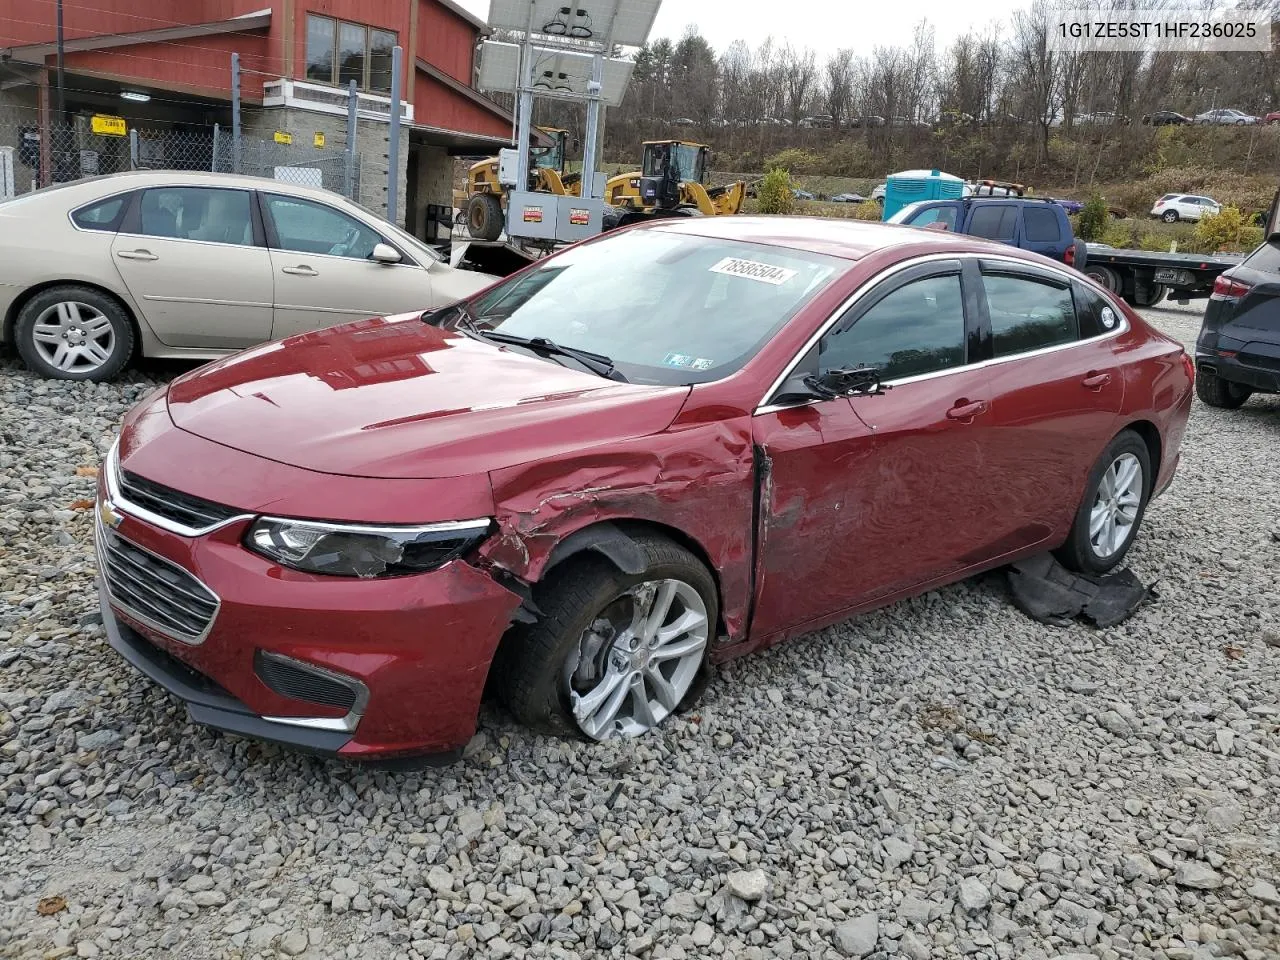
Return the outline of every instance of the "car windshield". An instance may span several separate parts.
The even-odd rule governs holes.
[[[562,346],[608,357],[629,382],[668,385],[690,384],[718,380],[739,370],[794,314],[850,265],[843,259],[779,247],[687,235],[656,228],[625,232],[568,250],[532,270],[502,282],[467,304],[478,328],[524,338],[543,338]]]

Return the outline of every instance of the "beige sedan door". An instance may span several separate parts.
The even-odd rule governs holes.
[[[273,340],[323,327],[378,316],[426,310],[432,306],[432,279],[427,268],[418,264],[370,224],[323,202],[280,194],[263,193],[263,207],[270,226],[271,259],[275,275],[275,308],[272,335]],[[390,265],[371,260],[376,245],[385,243],[401,250],[404,260]]]
[[[221,350],[249,346],[270,339],[272,325],[273,283],[271,258],[252,219],[252,191],[201,187],[176,186],[144,189],[138,205],[112,242],[112,261],[151,329],[162,343],[172,347]]]

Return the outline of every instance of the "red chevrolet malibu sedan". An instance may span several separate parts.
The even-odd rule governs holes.
[[[181,377],[131,411],[102,471],[97,529],[103,613],[110,642],[134,666],[185,701],[195,722],[354,759],[456,751],[473,735],[482,691],[490,683],[518,718],[536,728],[600,739],[646,733],[692,697],[707,666],[1047,549],[1075,569],[1100,573],[1117,566],[1133,542],[1148,502],[1171,482],[1192,399],[1192,368],[1182,349],[1082,275],[1049,260],[964,236],[870,223],[736,217],[664,222],[623,231],[569,249],[465,301],[432,313],[366,321],[257,347]]]

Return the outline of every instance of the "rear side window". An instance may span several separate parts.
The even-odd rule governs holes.
[[[1054,211],[1046,207],[1025,207],[1024,212],[1024,223],[1027,242],[1056,242],[1061,240],[1061,232],[1058,218]]]
[[[1022,275],[995,275],[983,276],[989,311],[995,357],[1009,356],[1071,342],[1078,338],[1078,329],[1070,287]]]
[[[71,219],[76,226],[84,230],[117,231],[130,195],[122,195],[93,203],[82,207],[72,212]]]
[[[1016,206],[981,206],[974,211],[968,232],[972,235],[1006,242],[1013,241],[1015,234]]]
[[[1280,238],[1262,244],[1244,261],[1244,265],[1256,270],[1280,275]]]
[[[1077,283],[1074,287],[1077,315],[1081,339],[1087,339],[1115,331],[1121,322],[1121,315],[1117,307],[1089,288]]]

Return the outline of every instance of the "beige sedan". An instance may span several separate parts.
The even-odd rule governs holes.
[[[438,307],[474,293],[494,281],[488,275],[451,268],[435,252],[405,232],[334,193],[264,179],[216,174],[146,171],[94,178],[41,190],[0,203],[0,334],[35,372],[53,378],[103,381],[116,375],[134,356],[209,359],[258,343],[353,320]]]

